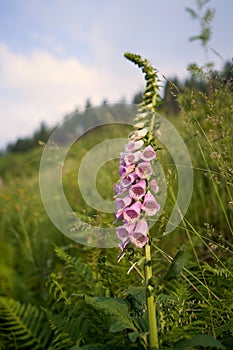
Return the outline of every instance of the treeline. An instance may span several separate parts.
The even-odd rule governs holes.
[[[193,65],[192,69],[193,67],[191,78],[181,81],[176,77],[172,79],[167,80],[165,84],[164,90],[163,103],[161,107],[164,113],[169,116],[176,116],[179,112],[179,105],[177,99],[177,95],[184,92],[187,89],[195,91],[199,91],[209,96],[213,90],[217,85],[222,84],[230,83],[233,90],[233,73],[232,66],[231,62],[226,62],[223,67],[222,71],[211,71],[211,87],[209,84],[210,79],[206,83],[207,80],[202,76],[203,72],[200,73],[197,66]]]
[[[43,143],[47,141],[52,132],[54,128],[50,128],[43,122],[42,122],[38,130],[35,131],[32,136],[20,138],[18,138],[16,142],[8,144],[6,148],[6,152],[9,153],[24,152],[30,149],[37,147],[39,143]]]
[[[232,76],[232,66],[230,62],[226,62],[221,72],[213,71],[212,74],[212,78],[213,84],[210,89],[205,80],[196,74],[192,74],[191,77],[183,81],[180,80],[176,77],[166,80],[164,87],[163,94],[162,103],[160,107],[162,113],[164,113],[168,116],[175,116],[179,114],[179,104],[177,100],[177,95],[185,91],[185,89],[189,89],[202,92],[208,95],[214,87],[214,82],[221,81],[222,84],[231,83],[233,89]],[[24,152],[33,148],[38,147],[38,143],[46,143],[55,128],[48,127],[43,121],[38,129],[34,132],[32,136],[28,137],[20,138],[14,143],[9,143],[6,149],[6,153],[11,153]],[[143,91],[138,91],[133,97],[131,102],[134,104],[139,104],[142,100]],[[92,106],[90,98],[86,102],[85,109],[88,110],[88,108]],[[104,100],[102,104],[107,106],[107,100]],[[113,108],[111,108],[111,114],[115,115]]]

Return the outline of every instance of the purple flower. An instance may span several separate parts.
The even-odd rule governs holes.
[[[126,224],[123,226],[121,226],[117,227],[116,232],[118,237],[121,241],[125,241],[130,237],[130,233],[132,232],[135,226],[135,223],[129,223],[131,224]]]
[[[130,174],[121,180],[121,186],[123,187],[127,187],[131,184],[136,180],[138,176],[134,173],[132,173]]]
[[[135,151],[137,152],[127,153],[125,154],[124,159],[126,165],[131,165],[129,164],[135,163],[139,160],[141,155],[141,151]]]
[[[154,179],[149,182],[149,186],[152,192],[157,193],[159,191],[159,187],[156,180]]]
[[[117,196],[121,191],[121,186],[118,184],[114,183],[114,191]]]
[[[153,195],[153,194],[149,193],[151,192],[149,190],[148,193],[145,195],[143,204],[142,204],[141,208],[145,211],[148,216],[153,216],[160,210],[160,206]]]
[[[120,177],[124,177],[131,173],[134,169],[135,168],[135,164],[131,164],[126,166],[120,165],[120,169],[119,174],[120,172]]]
[[[141,139],[147,135],[148,131],[146,128],[142,128],[144,129],[137,130],[132,132],[129,136],[129,138],[136,141],[136,140],[140,140]]]
[[[151,164],[148,162],[143,162],[139,163],[135,170],[135,173],[141,178],[145,178],[143,179],[149,178],[152,174],[153,172]]]
[[[134,152],[138,150],[142,147],[144,143],[143,140],[135,141],[131,141],[133,140],[129,141],[127,145],[125,147],[125,151],[128,152]]]
[[[138,248],[142,248],[144,245],[148,243],[148,225],[146,221],[144,220],[142,220],[138,222],[133,230],[130,234],[130,239],[133,244]]]
[[[140,181],[130,187],[129,192],[130,197],[137,201],[138,200],[139,200],[145,195],[146,191],[146,181],[144,180],[140,180]]]
[[[120,158],[119,163],[120,165],[124,163],[124,158],[126,154],[127,153],[120,153]]]
[[[141,203],[139,202],[135,202],[135,203],[131,205],[131,206],[124,209],[123,215],[124,219],[128,222],[132,222],[139,218],[141,211]]]
[[[116,218],[115,222],[119,221],[119,220],[123,219],[123,211],[125,210],[122,209],[118,210],[115,214],[115,218]]]
[[[114,191],[116,195],[113,197],[115,198],[119,196],[120,195],[124,194],[125,191],[126,193],[127,187],[123,186],[121,182],[120,184],[114,184]]]
[[[133,199],[129,196],[127,196],[123,198],[117,198],[116,201],[116,206],[117,210],[119,210],[124,209],[124,208],[129,206],[131,204],[132,200]]]
[[[130,244],[131,243],[130,239],[126,239],[125,241],[118,243],[118,247],[120,248],[122,252],[119,256],[118,258],[121,258],[122,254],[127,248]]]
[[[150,161],[154,159],[155,157],[156,159],[156,155],[155,151],[152,146],[148,145],[150,146],[148,146],[142,151],[141,156],[140,158],[145,161]]]
[[[135,130],[129,135],[129,139],[124,152],[120,154],[119,170],[120,176],[120,181],[114,185],[117,212],[115,213],[116,221],[121,221],[121,226],[117,227],[116,233],[121,242],[118,245],[122,252],[119,254],[119,260],[123,256],[130,243],[134,244],[136,248],[143,248],[148,242],[148,224],[146,220],[139,217],[142,215],[153,216],[161,209],[153,194],[149,190],[147,193],[148,187],[153,193],[157,193],[159,189],[158,185],[155,179],[150,180],[153,173],[151,161],[156,158],[156,153],[152,146],[148,145],[142,150],[144,143],[143,138],[147,135],[148,131],[145,127],[143,130],[144,123],[138,125],[136,130]]]

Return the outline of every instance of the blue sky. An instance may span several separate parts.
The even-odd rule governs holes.
[[[125,50],[138,53],[147,58],[161,73],[168,77],[176,75],[181,78],[187,76],[186,66],[193,61],[203,65],[205,59],[203,50],[198,42],[189,42],[188,37],[199,33],[198,23],[192,20],[185,10],[187,6],[195,8],[196,0],[115,0],[0,0],[0,117],[1,121],[0,148],[13,141],[18,137],[30,135],[43,120],[50,126],[62,121],[64,115],[78,108],[82,108],[87,98],[91,98],[92,104],[100,104],[105,97],[110,103],[120,101],[124,96],[129,102],[135,93],[144,87],[143,77],[139,70],[123,57]],[[233,26],[232,22],[233,0],[211,0],[207,6],[216,10],[213,22],[213,33],[210,45],[222,55],[223,61],[210,53],[210,59],[215,61],[217,68],[221,67],[224,61],[231,60],[233,53],[232,40]]]

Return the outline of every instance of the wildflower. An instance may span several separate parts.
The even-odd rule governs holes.
[[[126,166],[120,165],[120,171],[119,169],[120,177],[124,177],[131,173],[134,169],[135,168],[135,164],[131,164]]]
[[[127,191],[127,187],[123,186],[122,182],[119,184],[114,184],[114,191],[116,195],[114,197],[115,199],[118,195],[119,196],[123,194]]]
[[[126,187],[133,183],[137,178],[138,177],[137,174],[133,173],[130,174],[122,179],[121,182],[120,181],[122,187]]]
[[[114,191],[116,195],[115,197],[120,193],[122,189],[121,185],[115,183],[114,186]]]
[[[125,241],[118,243],[118,247],[120,248],[123,253],[130,244],[131,243],[130,239],[126,239]],[[121,253],[118,258],[121,258],[122,257],[122,253]]]
[[[136,129],[142,129],[144,127],[145,123],[143,122],[139,122],[135,124],[134,127]]]
[[[117,198],[116,201],[116,206],[117,210],[123,209],[131,204],[132,200],[133,199],[129,196],[124,197],[126,198]]]
[[[115,222],[119,221],[119,220],[123,219],[123,211],[125,210],[122,209],[118,210],[115,214],[115,218],[116,218]]]
[[[145,141],[141,140],[136,141],[130,140],[126,146],[125,147],[125,151],[128,152],[134,152],[138,150],[143,146],[144,142]]]
[[[135,151],[137,152],[127,153],[125,154],[124,159],[126,165],[129,165],[134,163],[134,164],[139,160],[141,156],[141,152],[139,151]]]
[[[146,147],[143,151],[140,158],[145,161],[150,161],[154,159],[155,157],[156,159],[156,155],[155,151],[152,146],[150,146],[150,145]]]
[[[128,224],[123,226],[119,226],[116,231],[117,235],[120,240],[125,241],[128,239],[129,239],[130,234],[133,230],[135,226],[135,223],[130,223],[132,224]]]
[[[129,136],[129,137],[131,140],[135,140],[135,141],[139,140],[143,138],[147,135],[148,131],[145,127],[144,129],[137,130],[132,132]]]
[[[123,214],[123,218],[128,222],[132,222],[139,218],[141,211],[141,204],[140,202],[136,202],[129,207],[125,208]]]
[[[146,221],[145,220],[141,220],[136,224],[135,228],[131,231],[130,235],[130,239],[133,244],[138,248],[142,248],[144,245],[148,243],[148,225]]]
[[[134,199],[135,200],[139,200],[145,195],[146,191],[146,181],[144,180],[140,180],[140,181],[130,187],[129,192],[130,197]]]
[[[140,162],[135,170],[135,173],[141,178],[145,178],[143,179],[149,178],[152,174],[153,172],[151,164],[148,162],[141,162],[141,164]]]
[[[143,209],[146,213],[149,216],[153,216],[160,210],[160,206],[153,195],[149,190],[148,193],[145,195],[143,205],[142,203],[141,209]]]
[[[151,178],[153,171],[151,162],[156,158],[156,153],[152,146],[150,145],[145,146],[143,138],[147,135],[147,129],[143,128],[143,122],[135,128],[136,130],[128,137],[130,138],[128,142],[125,146],[125,151],[120,154],[119,170],[120,176],[120,182],[114,185],[117,212],[115,213],[116,221],[122,221],[122,225],[117,227],[116,233],[121,242],[118,245],[121,250],[120,257],[124,254],[125,250],[131,242],[136,248],[141,248],[148,243],[148,224],[144,216],[153,216],[160,210],[160,206],[157,202],[154,196],[150,191],[157,193],[159,189],[156,180]]]
[[[149,186],[152,192],[157,193],[159,191],[159,187],[156,180],[154,179],[153,179],[149,182]]]

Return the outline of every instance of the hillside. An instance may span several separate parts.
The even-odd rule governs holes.
[[[138,337],[131,335],[131,343],[126,336],[126,346],[142,346],[141,340],[147,326],[140,317],[143,312],[144,295],[141,290],[142,261],[135,250],[130,250],[127,258],[117,263],[118,248],[107,249],[84,246],[66,237],[51,222],[41,201],[39,185],[39,169],[41,156],[45,146],[42,142],[29,151],[13,153],[9,152],[0,158],[1,187],[0,192],[0,348],[5,349],[15,349],[14,340],[17,347],[32,349],[51,349],[55,346],[60,349],[76,349],[77,332],[81,332],[83,345],[93,341],[102,342],[102,338],[115,349],[123,334],[134,334],[128,317],[134,317],[137,327]],[[178,95],[179,115],[169,118],[182,137],[190,153],[194,172],[194,187],[191,201],[186,217],[171,234],[164,236],[163,232],[175,202],[178,185],[177,172],[171,157],[162,145],[158,151],[158,158],[166,177],[167,197],[161,216],[152,229],[154,254],[153,262],[156,290],[160,311],[160,337],[165,350],[167,344],[173,344],[186,336],[190,338],[198,334],[210,335],[219,340],[230,350],[233,338],[232,329],[233,319],[232,306],[233,270],[233,232],[232,153],[233,149],[232,134],[232,114],[233,98],[230,84],[223,84],[220,80],[208,94],[186,88],[182,94]],[[69,144],[69,149],[64,161],[62,183],[67,200],[77,216],[90,225],[105,227],[113,227],[114,215],[96,210],[86,203],[80,192],[77,179],[78,170],[85,156],[98,144],[112,139],[126,137],[131,130],[132,117],[135,112],[129,105],[103,106],[96,110],[88,110],[80,117],[81,123],[76,124],[74,115],[60,127],[51,144],[62,149]],[[104,199],[110,200],[114,194],[113,185],[118,179],[118,159],[113,159],[102,165],[97,174],[97,190]],[[185,267],[165,283],[164,275],[174,256],[181,251],[184,256],[184,261],[179,258],[178,263]],[[120,312],[126,315],[125,324],[116,323],[116,332],[112,331],[115,320],[123,323]],[[110,316],[108,301],[110,297],[115,299],[110,308],[114,315]],[[129,307],[129,313],[124,310],[123,299]],[[134,258],[138,263],[137,269],[132,268]],[[104,328],[93,328],[100,323]],[[100,306],[99,300],[107,302]],[[25,345],[26,338],[29,345]]]

